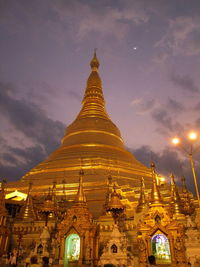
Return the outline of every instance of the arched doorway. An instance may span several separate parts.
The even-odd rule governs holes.
[[[80,239],[79,235],[75,234],[71,234],[65,239],[65,243],[64,260],[64,265],[65,267],[67,266],[69,262],[77,262],[80,256]]]
[[[151,239],[151,245],[152,253],[156,258],[156,260],[157,264],[161,263],[166,264],[164,263],[168,264],[171,263],[171,257],[170,246],[168,238],[161,232],[157,232]]]
[[[118,251],[118,249],[116,245],[114,243],[111,247],[111,252],[113,253],[117,253]]]

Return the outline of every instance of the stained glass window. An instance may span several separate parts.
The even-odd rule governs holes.
[[[76,234],[72,234],[68,236],[65,241],[65,266],[67,266],[67,263],[70,261],[77,261],[79,259],[80,253],[80,237]]]
[[[167,237],[163,234],[159,233],[154,235],[151,240],[152,254],[156,257],[157,263],[162,262],[171,262],[171,257],[169,241]]]

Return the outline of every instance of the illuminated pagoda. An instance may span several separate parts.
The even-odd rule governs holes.
[[[82,103],[82,107],[76,119],[67,127],[60,147],[56,150],[45,160],[32,169],[22,177],[20,181],[16,182],[11,182],[8,186],[10,191],[14,191],[16,187],[22,192],[27,191],[28,184],[31,182],[34,186],[33,190],[39,194],[47,191],[49,185],[56,181],[57,185],[57,191],[58,195],[63,193],[63,180],[67,181],[65,186],[74,190],[77,186],[78,175],[80,167],[83,169],[86,177],[85,182],[88,188],[86,194],[92,191],[95,186],[97,194],[101,195],[107,179],[108,173],[121,185],[139,186],[141,177],[145,178],[145,183],[150,188],[151,180],[150,170],[140,162],[126,149],[119,130],[109,117],[106,111],[101,79],[98,70],[100,65],[95,52],[93,58],[90,63],[91,68],[91,72],[88,79]]]
[[[77,117],[67,128],[60,147],[45,160],[28,172],[18,182],[11,182],[1,188],[0,195],[1,204],[0,221],[0,244],[5,258],[7,253],[15,251],[19,259],[18,263],[20,267],[30,262],[31,256],[37,255],[40,264],[43,256],[49,257],[52,266],[67,267],[99,266],[103,267],[107,264],[120,267],[127,266],[146,267],[148,255],[155,255],[157,262],[163,266],[186,266],[189,261],[193,264],[198,262],[200,253],[200,210],[193,196],[185,186],[182,190],[176,185],[175,176],[171,175],[171,184],[163,183],[156,171],[154,162],[149,169],[138,161],[125,147],[119,129],[111,120],[106,112],[101,80],[98,72],[99,62],[95,53],[90,64],[91,70],[87,83],[81,109]]]

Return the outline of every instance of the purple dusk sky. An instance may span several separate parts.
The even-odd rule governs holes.
[[[186,176],[188,185],[192,188],[193,184],[189,162],[185,156],[170,145],[170,138],[176,135],[185,136],[190,129],[195,130],[200,134],[200,77],[199,73],[200,59],[200,1],[194,0],[175,0],[171,1],[161,0],[87,0],[58,0],[54,1],[46,0],[0,0],[0,110],[1,129],[0,142],[1,148],[0,171],[1,179],[5,178],[9,181],[19,179],[24,173],[44,159],[58,146],[66,126],[74,120],[80,109],[87,78],[90,72],[89,63],[92,57],[94,48],[98,48],[97,55],[100,61],[100,75],[102,79],[107,110],[112,120],[120,129],[126,145],[143,164],[149,165],[151,160],[155,161],[160,172],[168,176],[173,171],[179,180],[182,173]],[[198,174],[200,175],[200,152],[197,151],[194,156]]]

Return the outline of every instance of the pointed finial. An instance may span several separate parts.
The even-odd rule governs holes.
[[[171,179],[171,194],[173,206],[173,211],[175,215],[180,215],[182,213],[182,209],[183,209],[181,201],[175,181],[174,176],[173,174],[170,175]]]
[[[191,215],[194,211],[195,210],[194,205],[191,200],[190,194],[187,188],[186,181],[185,177],[183,175],[181,179],[182,183],[182,192],[183,194],[181,200],[182,198],[182,203],[183,213],[186,215]]]
[[[82,169],[81,169],[79,173],[79,185],[76,197],[75,202],[81,204],[82,202],[82,204],[84,203],[85,205],[86,201],[86,200],[83,188],[83,177],[84,173]]]
[[[96,55],[96,50],[92,59],[90,63],[91,67],[91,71],[87,81],[84,97],[82,101],[82,108],[76,119],[77,120],[82,119],[80,118],[96,117],[96,116],[107,120],[109,119],[110,120],[108,115],[105,109],[105,103],[101,79],[98,72],[99,62]]]
[[[32,189],[32,184],[33,186],[32,182],[29,182],[28,195],[31,193]]]
[[[66,189],[65,187],[66,181],[64,178],[62,181],[62,193],[63,193],[62,197],[61,197],[64,202],[66,199],[66,191],[65,193]]]
[[[155,171],[155,162],[152,161],[151,163],[151,167],[152,171],[156,172]]]
[[[56,193],[56,183],[57,185],[56,181],[53,182],[52,191],[52,201],[54,202],[54,206],[57,207],[58,205]]]
[[[34,221],[38,219],[37,214],[34,207],[33,202],[33,200],[31,194],[32,188],[32,184],[30,181],[29,186],[26,201],[22,207],[19,213],[16,217],[17,220]]]
[[[145,190],[144,178],[142,176],[141,181],[141,188],[140,195],[137,208],[136,207],[136,211],[137,213],[141,211],[146,207],[146,203]]]
[[[116,184],[114,184],[113,189],[113,191],[111,195],[111,202],[113,202],[108,204],[113,207],[114,207],[114,208],[119,206],[119,207],[123,206],[120,199],[120,197],[121,199],[120,194],[117,193],[116,190],[117,187]]]
[[[48,193],[45,198],[45,200],[52,200],[51,188],[49,184],[49,186]]]
[[[95,48],[94,51],[93,59],[91,60],[90,65],[93,71],[97,71],[98,68],[100,64],[99,65],[99,60],[97,58],[96,54],[97,48]]]
[[[186,184],[186,180],[184,176],[183,175],[181,179],[183,188],[183,193],[187,193],[188,192]]]
[[[145,187],[144,181],[144,177],[141,177],[141,188],[144,189]]]
[[[107,179],[107,189],[106,198],[104,206],[103,214],[105,214],[106,211],[109,203],[110,203],[111,199],[111,195],[113,191],[113,188],[112,177],[110,174]]]
[[[152,205],[157,204],[155,205],[160,204],[158,205],[162,204],[162,200],[159,188],[157,184],[157,180],[155,168],[155,164],[156,163],[152,162],[151,163],[152,176],[153,180],[151,194],[151,199],[150,201]]]
[[[114,184],[113,192],[112,192],[110,201],[109,202],[107,205],[106,210],[107,212],[111,212],[113,216],[115,223],[116,224],[117,219],[122,212],[123,214],[123,212],[125,208],[125,207],[122,203],[120,199],[120,195],[116,192],[116,185]]]
[[[175,185],[175,181],[173,173],[172,172],[170,176],[171,178],[171,183],[174,187]]]

